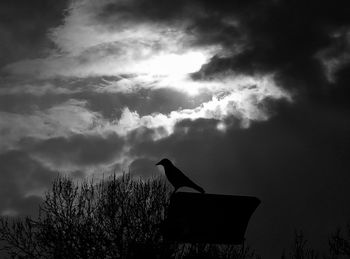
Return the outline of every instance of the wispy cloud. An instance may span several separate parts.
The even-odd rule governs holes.
[[[71,100],[45,110],[36,110],[29,114],[23,114],[4,112],[0,112],[0,132],[2,140],[0,146],[0,150],[4,151],[8,149],[12,149],[18,146],[18,142],[23,138],[31,137],[41,139],[47,139],[52,137],[65,136],[78,133],[86,132],[93,127],[95,121],[99,119],[101,115],[90,111],[85,108],[86,102],[71,99]]]
[[[275,83],[272,76],[258,78],[248,78],[244,85],[240,85],[243,79],[237,81],[233,79],[222,82],[211,88],[215,93],[210,101],[204,103],[192,109],[181,109],[173,111],[168,114],[154,113],[149,115],[141,116],[136,112],[129,109],[125,108],[120,119],[113,123],[107,127],[114,130],[120,135],[124,135],[133,130],[140,127],[153,128],[151,129],[162,128],[166,129],[159,135],[155,136],[155,140],[172,134],[176,123],[186,119],[192,120],[201,119],[214,119],[218,121],[218,130],[224,130],[225,126],[224,123],[225,119],[232,116],[240,119],[242,127],[248,127],[251,121],[263,121],[268,119],[270,115],[270,111],[264,106],[264,102],[268,99],[279,99],[283,98],[287,100],[291,101],[291,96],[287,93],[281,90]]]
[[[345,65],[350,63],[350,27],[338,29],[332,32],[330,36],[332,42],[331,46],[321,50],[316,56],[320,59],[324,67],[327,78],[330,83],[335,83],[336,79],[336,73]]]

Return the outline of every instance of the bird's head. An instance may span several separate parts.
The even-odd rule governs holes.
[[[163,159],[157,163],[155,164],[157,165],[161,165],[165,167],[166,166],[172,165],[172,163],[169,159],[165,158]]]

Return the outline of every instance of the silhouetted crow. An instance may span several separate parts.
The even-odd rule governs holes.
[[[204,189],[199,186],[192,181],[185,175],[176,167],[174,166],[170,160],[165,158],[166,159],[163,159],[155,165],[161,165],[164,167],[165,173],[166,176],[169,181],[174,187],[175,188],[174,192],[176,192],[180,187],[184,187],[184,186],[192,188],[200,192],[201,193],[205,193]]]

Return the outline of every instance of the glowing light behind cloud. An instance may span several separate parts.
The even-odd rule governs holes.
[[[201,67],[207,60],[204,54],[199,51],[186,53],[182,54],[171,54],[159,55],[152,58],[149,62],[145,62],[144,67],[144,71],[149,74],[154,75],[161,75],[174,76],[178,75],[180,76],[198,71]]]

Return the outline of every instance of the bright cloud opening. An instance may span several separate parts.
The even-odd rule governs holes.
[[[145,72],[154,75],[179,76],[180,76],[198,71],[201,67],[207,61],[207,57],[202,52],[196,51],[186,53],[182,54],[171,54],[159,55],[152,58],[147,62],[145,62],[144,66]]]

